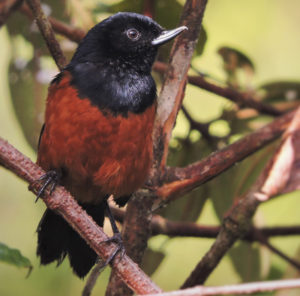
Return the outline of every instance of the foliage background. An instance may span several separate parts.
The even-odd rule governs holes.
[[[205,14],[204,22],[207,38],[203,54],[194,58],[193,65],[202,71],[222,81],[226,80],[227,76],[223,69],[221,56],[216,51],[222,46],[229,46],[239,50],[250,57],[255,66],[255,74],[251,79],[253,86],[280,80],[299,81],[300,67],[299,53],[300,49],[299,18],[300,4],[298,0],[241,0],[209,0]],[[46,267],[40,267],[35,255],[36,241],[35,230],[45,206],[41,203],[33,204],[34,197],[27,189],[25,184],[6,170],[0,170],[0,241],[14,248],[20,249],[24,255],[30,259],[34,267],[30,276],[26,278],[27,271],[4,264],[0,264],[0,295],[79,295],[85,283],[72,275],[66,260],[58,270],[54,264]],[[36,158],[35,153],[24,136],[24,129],[28,139],[33,143],[42,120],[41,114],[35,122],[30,116],[30,105],[28,100],[32,95],[31,88],[20,85],[10,88],[9,85],[14,79],[12,68],[16,55],[26,60],[32,53],[32,45],[19,35],[13,37],[8,34],[7,27],[0,29],[0,42],[1,46],[0,61],[0,135],[32,159]],[[226,256],[206,284],[215,285],[235,283],[257,279],[272,279],[297,276],[294,270],[281,259],[255,244],[251,247],[246,244],[242,247],[237,245],[231,252],[235,256]],[[212,243],[210,239],[186,238],[177,238],[169,239],[163,235],[151,239],[149,243],[151,248],[164,254],[163,260],[153,275],[153,280],[164,290],[177,289]],[[205,186],[194,195],[205,202],[198,221],[203,224],[218,225],[220,213],[224,213],[231,203],[239,179],[238,174],[249,169],[249,163],[255,160],[257,165],[263,161],[269,150],[265,150],[262,157],[257,156],[211,182],[215,190],[205,190]],[[257,225],[300,225],[299,209],[300,201],[298,192],[271,201],[261,206],[255,218]],[[224,108],[230,110],[233,103],[189,85],[186,92],[185,105],[195,119],[206,121],[218,118]],[[90,26],[89,19],[76,11],[80,2],[88,10],[93,8],[97,22],[108,15],[111,5],[121,5],[113,9],[125,7],[129,1],[100,1],[92,0],[82,2],[74,0],[68,2],[68,11],[62,12],[71,15],[75,25],[82,26],[86,29]],[[181,1],[166,1],[160,1],[157,18],[165,26],[177,25],[174,21],[179,19]],[[300,259],[299,237],[273,238],[273,243],[288,255]],[[184,163],[189,160],[184,155],[201,158],[208,152],[204,147],[203,152],[187,150],[183,155],[174,153],[171,162]],[[182,138],[188,134],[188,122],[180,113],[173,137]],[[102,275],[94,291],[94,295],[103,295],[109,275],[108,268]],[[211,127],[215,135],[226,135],[229,127],[225,121],[219,121]],[[55,75],[55,65],[46,56],[43,60],[43,68],[47,69],[46,77]],[[174,219],[179,216],[178,209],[175,204],[166,214]],[[23,73],[26,82],[36,78],[31,71]],[[130,1],[131,5],[137,12],[141,7],[141,1]],[[30,23],[26,20],[23,32],[29,32]],[[21,25],[17,23],[19,15],[12,20],[17,29]],[[175,139],[172,143],[175,152],[179,144]],[[40,45],[44,42],[35,35],[35,42]],[[47,78],[40,91],[45,93]],[[293,291],[283,295],[297,295],[297,291]],[[193,141],[198,141],[198,135],[193,133]],[[24,115],[22,127],[20,123],[20,114]],[[157,254],[157,262],[161,257]],[[270,118],[263,118],[264,122]],[[29,70],[35,65],[30,65]]]

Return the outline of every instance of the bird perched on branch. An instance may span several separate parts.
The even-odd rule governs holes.
[[[71,61],[62,72],[58,74],[49,87],[44,125],[40,137],[37,163],[48,173],[42,177],[44,184],[39,196],[48,185],[53,187],[58,183],[64,186],[95,221],[98,225],[103,226],[105,210],[111,216],[107,203],[107,197],[113,193],[116,204],[123,206],[129,199],[131,194],[144,184],[152,162],[152,132],[156,108],[156,86],[150,72],[159,46],[180,34],[186,27],[181,27],[168,31],[148,17],[133,13],[118,13],[101,22],[91,29],[79,45]],[[38,242],[37,253],[43,265],[56,261],[60,264],[67,255],[73,270],[79,277],[84,277],[95,263],[98,256],[75,231],[66,223],[62,217],[47,208],[38,227]]]

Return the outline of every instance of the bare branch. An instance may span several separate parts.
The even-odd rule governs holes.
[[[143,257],[144,251],[147,246],[147,241],[151,234],[151,227],[150,229],[152,215],[151,210],[153,204],[154,198],[152,194],[144,190],[140,190],[133,195],[130,200],[127,206],[123,221],[124,221],[122,229],[122,237],[126,252],[126,253],[132,260],[138,264],[140,264]],[[112,272],[109,284],[107,288],[106,295],[120,295],[124,296],[133,294],[128,289],[122,282],[115,272]]]
[[[75,27],[60,21],[55,18],[50,16],[48,19],[54,31],[59,34],[63,36],[64,36],[72,41],[79,43],[83,38],[85,36],[86,32],[80,28]],[[34,19],[34,17],[29,7],[24,3],[20,9],[20,11],[26,15],[30,20]]]
[[[24,0],[5,0],[7,1],[2,1],[0,4],[0,27],[5,24],[6,20],[8,19],[11,14],[19,8],[23,1]]]
[[[288,289],[300,288],[300,279],[290,279],[288,280],[269,281],[263,282],[255,282],[243,284],[235,285],[231,285],[216,287],[210,287],[198,286],[188,289],[177,291],[168,292],[148,295],[149,296],[207,296],[220,295],[249,294],[261,292],[267,292]]]
[[[283,176],[280,180],[277,176],[278,172],[284,172],[285,175],[290,176],[290,172],[287,170],[291,169],[290,160],[283,162],[281,157],[290,151],[287,145],[295,135],[295,132],[300,130],[300,108],[298,108],[294,114],[291,122],[288,128],[288,132],[284,135],[282,143],[277,151],[267,165],[255,183],[245,195],[234,205],[232,207],[227,216],[224,218],[222,227],[214,243],[210,249],[198,264],[187,280],[185,282],[182,287],[183,288],[194,286],[198,284],[203,284],[212,271],[213,271],[223,257],[235,242],[238,239],[244,236],[249,230],[252,218],[257,208],[262,200],[266,200],[279,193],[286,186],[288,179]]]
[[[189,68],[192,55],[197,42],[206,5],[207,0],[190,0],[185,3],[180,24],[187,26],[189,30],[180,36],[175,41],[171,52],[170,63],[167,69],[165,81],[164,81],[161,92],[158,99],[158,106],[155,123],[154,132],[154,152],[153,175],[159,176],[159,174],[163,173],[165,168],[168,151],[168,146],[172,131],[178,112],[181,107],[187,80],[187,72]]]
[[[113,243],[107,244],[100,244],[108,239],[107,235],[101,229],[86,213],[62,186],[58,186],[50,196],[48,189],[43,199],[48,208],[58,213],[70,224],[101,258],[107,260],[117,246]],[[35,194],[42,185],[35,181],[45,173],[43,170],[5,141],[0,138],[0,163],[11,171],[30,184],[30,191],[31,189]],[[137,293],[143,294],[156,293],[161,291],[138,267],[128,256],[118,254],[111,264],[113,268],[117,271],[118,276],[132,289]]]
[[[246,106],[254,109],[261,113],[270,115],[274,116],[278,116],[283,114],[281,111],[269,105],[267,105],[259,101],[252,97],[247,93],[238,92],[238,91],[232,88],[219,86],[210,82],[202,76],[194,76],[188,75],[188,82],[193,85],[197,86],[203,89],[228,99],[242,107]],[[165,73],[167,69],[167,65],[161,62],[156,62],[153,69],[158,72]]]
[[[101,259],[101,261],[96,264],[96,265],[92,270],[88,277],[88,279],[83,290],[82,295],[83,296],[90,296],[98,278],[101,273],[105,267],[103,262]]]
[[[157,188],[157,193],[166,203],[186,193],[220,174],[232,166],[276,139],[285,131],[294,115],[295,115],[295,110],[282,116],[274,120],[274,121],[228,146],[212,154],[206,158],[200,161],[183,168],[167,168],[164,181],[167,183]]]
[[[291,258],[285,254],[269,242],[268,240],[263,237],[259,240],[260,243],[264,245],[272,252],[280,257],[284,260],[286,261],[295,268],[299,271],[300,271],[300,262],[297,261]]]
[[[216,238],[221,228],[220,226],[204,225],[192,222],[174,221],[169,220],[164,218],[159,215],[153,215],[151,222],[151,235],[157,235],[161,234],[173,237],[189,237],[212,238]],[[259,233],[265,238],[280,236],[285,236],[300,235],[300,226],[288,226],[284,227],[278,226],[272,227],[252,227],[246,235],[241,239],[251,242],[258,241],[257,233]],[[111,205],[111,209],[113,212],[115,219],[121,222],[124,222],[125,211],[121,209]]]
[[[38,26],[45,40],[49,50],[55,61],[59,69],[62,70],[66,64],[66,60],[64,55],[56,38],[50,23],[43,11],[39,0],[26,0],[27,4],[28,4],[32,11]]]

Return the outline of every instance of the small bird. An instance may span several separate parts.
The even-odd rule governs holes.
[[[82,40],[69,64],[56,76],[49,86],[44,125],[40,134],[37,163],[47,172],[43,179],[43,189],[51,184],[52,190],[57,183],[64,186],[95,221],[98,225],[103,226],[105,211],[111,216],[106,199],[112,194],[118,206],[124,206],[134,192],[144,184],[152,162],[152,133],[156,108],[156,86],[150,72],[159,46],[172,39],[186,29],[185,25],[172,30],[165,30],[149,17],[134,13],[122,12],[109,17],[92,28]],[[58,266],[67,255],[75,274],[82,278],[87,274],[97,260],[97,255],[75,231],[57,214],[47,208],[37,228],[38,236],[37,254],[40,258],[41,264],[47,264],[57,260]]]

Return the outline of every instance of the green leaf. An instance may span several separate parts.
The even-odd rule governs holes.
[[[183,198],[177,199],[164,208],[159,211],[159,214],[163,215],[166,218],[171,220],[190,221],[196,221],[201,213],[205,203],[208,197],[206,184],[189,193]],[[192,142],[178,139],[174,140],[177,142],[177,147],[170,148],[170,151],[168,159],[168,165],[173,166],[182,167],[201,159],[204,155],[208,155],[212,151],[206,141],[200,138],[197,142],[193,143]]]
[[[255,68],[253,62],[245,54],[238,50],[230,47],[225,46],[218,49],[218,54],[222,57],[224,65],[222,66],[227,74],[227,83],[234,87],[240,87],[249,88],[251,85],[253,77],[255,72]]]
[[[13,265],[20,268],[29,268],[29,273],[31,272],[32,268],[33,268],[29,259],[23,256],[19,250],[17,249],[13,249],[2,243],[0,243],[0,261]]]
[[[234,267],[237,272],[241,278],[243,282],[257,281],[261,279],[261,273],[260,254],[258,245],[249,244],[248,242],[240,242],[229,251],[229,255],[232,261]]]
[[[145,271],[147,275],[151,276],[156,270],[159,266],[165,257],[165,253],[155,250],[148,248],[147,248],[143,257],[143,260],[141,266],[142,270],[144,270]]]

